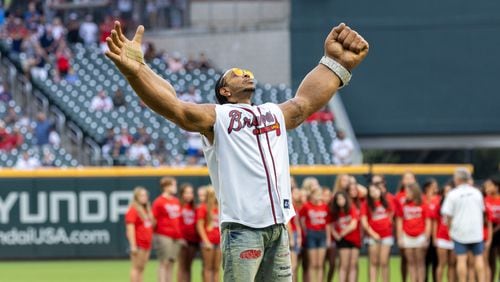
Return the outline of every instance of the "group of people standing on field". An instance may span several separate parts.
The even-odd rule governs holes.
[[[338,175],[332,191],[327,187],[321,187],[317,179],[312,177],[305,178],[300,189],[292,178],[292,190],[293,204],[298,214],[288,223],[292,259],[293,279],[297,281],[299,264],[303,267],[302,282],[333,281],[334,275],[338,273],[339,281],[358,281],[358,258],[361,247],[366,244],[368,248],[369,260],[369,281],[390,281],[389,263],[392,245],[397,244],[401,258],[401,281],[421,282],[430,280],[428,269],[432,266],[432,281],[442,281],[446,275],[447,281],[495,281],[497,256],[500,249],[500,180],[493,178],[487,179],[479,189],[474,187],[470,173],[464,169],[457,169],[452,180],[440,188],[436,179],[429,179],[420,186],[414,174],[409,172],[403,174],[395,194],[389,192],[383,175],[372,175],[368,187],[360,185],[355,177],[345,174]]]
[[[333,281],[334,275],[338,275],[340,281],[358,281],[358,260],[361,247],[366,244],[368,248],[370,281],[390,281],[389,263],[392,245],[397,244],[401,258],[401,281],[423,282],[427,280],[428,269],[432,266],[432,281],[457,281],[495,281],[497,255],[500,250],[500,181],[495,178],[488,178],[479,189],[474,187],[469,173],[465,170],[457,170],[452,180],[440,188],[436,179],[429,179],[420,186],[414,174],[410,172],[403,174],[395,194],[389,193],[384,175],[372,175],[368,187],[360,185],[354,176],[343,174],[337,176],[333,189],[322,187],[314,176],[305,178],[300,189],[292,177],[291,185],[293,205],[298,214],[288,223],[293,279],[297,281],[298,266],[302,264],[303,270],[302,282]],[[202,281],[219,281],[221,260],[219,214],[215,191],[210,186],[197,188],[198,204],[195,204],[194,187],[189,184],[181,184],[177,198],[177,183],[174,178],[165,177],[160,180],[161,192],[151,206],[146,188],[140,187],[134,188],[133,199],[125,217],[127,237],[129,241],[132,264],[130,276],[132,281],[142,281],[143,272],[154,243],[159,261],[158,281],[191,281],[191,266],[196,255],[199,251],[203,262]],[[177,277],[173,278],[173,262],[178,262]]]
[[[197,188],[198,204],[195,204],[194,189],[191,184],[180,184],[179,197],[177,197],[177,183],[175,179],[170,177],[165,177],[160,180],[161,194],[154,200],[152,206],[149,202],[147,189],[140,187],[135,187],[133,195],[133,199],[125,217],[126,233],[130,246],[130,255],[132,263],[130,275],[130,281],[143,281],[143,273],[149,258],[153,244],[159,261],[158,276],[158,281],[191,281],[191,267],[196,254],[200,250],[203,263],[202,277],[204,281],[220,281],[219,273],[221,261],[219,217],[218,204],[214,189],[210,186]],[[177,277],[173,278],[174,262],[178,262]]]

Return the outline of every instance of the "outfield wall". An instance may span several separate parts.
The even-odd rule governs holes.
[[[45,169],[26,171],[4,169],[0,170],[0,259],[71,258],[106,258],[127,256],[127,244],[123,216],[127,209],[133,188],[139,185],[147,188],[152,199],[159,195],[159,178],[167,175],[177,177],[178,183],[189,182],[196,187],[210,183],[207,168],[126,168],[88,168],[66,169]],[[420,182],[429,177],[434,177],[443,182],[449,179],[456,165],[362,165],[349,167],[318,166],[294,167],[290,170],[299,183],[307,176],[317,176],[322,185],[331,187],[337,175],[343,173],[355,175],[361,183],[365,183],[366,177],[371,173],[381,173],[386,175],[390,187],[393,191],[402,172],[411,171],[417,173]]]

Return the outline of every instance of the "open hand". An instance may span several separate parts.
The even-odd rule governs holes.
[[[144,63],[143,54],[141,44],[144,32],[144,27],[141,25],[138,27],[134,37],[132,40],[128,40],[122,33],[120,22],[116,21],[114,28],[111,32],[111,37],[107,37],[106,40],[109,50],[104,54],[109,58],[110,58],[120,71],[125,77],[131,77],[136,75],[141,67]]]
[[[326,38],[324,46],[325,51],[325,55],[335,60],[350,71],[356,67],[367,55],[369,50],[369,44],[363,37],[343,23],[333,28]]]

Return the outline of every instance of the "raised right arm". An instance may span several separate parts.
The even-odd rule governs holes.
[[[111,59],[116,66],[128,81],[131,86],[144,103],[154,111],[175,123],[185,130],[199,132],[210,138],[213,134],[213,127],[215,120],[215,105],[211,104],[197,104],[185,102],[178,99],[172,85],[151,70],[144,62],[141,44],[144,31],[144,26],[139,26],[133,39],[129,41],[122,33],[120,24],[117,20],[109,38],[106,39],[109,49],[106,53],[106,56]]]
[[[130,85],[147,106],[159,114],[178,125],[182,128],[189,131],[199,132],[205,135],[210,135],[215,121],[215,105],[211,104],[196,104],[179,100],[176,95],[174,88],[165,80],[152,71],[147,65],[143,65],[139,70],[136,76],[126,77]]]

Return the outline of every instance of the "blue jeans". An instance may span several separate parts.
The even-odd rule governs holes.
[[[321,231],[309,230],[308,228],[306,235],[306,249],[326,248],[326,233],[325,231]]]
[[[292,281],[292,276],[288,232],[283,224],[274,225],[264,228],[251,228],[240,224],[232,223],[222,223],[222,261],[224,273],[223,280],[229,282],[277,281]]]

